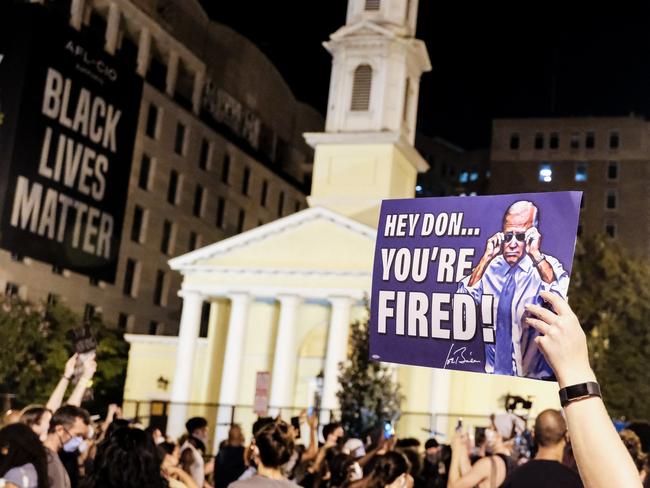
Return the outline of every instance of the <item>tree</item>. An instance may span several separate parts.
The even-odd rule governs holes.
[[[604,237],[597,237],[585,241],[577,247],[569,300],[588,337],[592,364],[602,388],[604,400],[611,415],[616,417],[639,418],[650,418],[650,383],[646,382],[650,349],[650,269],[646,262],[630,254],[615,241]]]
[[[12,297],[0,297],[0,393],[15,393],[18,406],[33,403],[45,403],[60,377],[67,358],[74,352],[71,337],[71,332],[82,324],[81,319],[63,304],[37,305]],[[101,404],[121,401],[128,355],[128,345],[117,330],[106,326],[100,317],[94,317],[90,323],[90,329],[98,341],[97,354],[98,369],[94,379],[94,400],[87,404],[91,409]]]
[[[369,341],[368,318],[362,321],[356,321],[351,324],[350,347],[350,358],[339,365],[340,372],[339,377],[340,390],[337,394],[341,408],[341,421],[345,430],[350,436],[360,438],[367,429],[379,426],[385,421],[396,421],[400,414],[400,405],[403,398],[399,391],[399,387],[393,380],[393,373],[391,368],[379,362],[369,360]]]

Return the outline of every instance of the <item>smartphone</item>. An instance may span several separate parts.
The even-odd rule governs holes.
[[[295,416],[291,418],[291,424],[295,430],[295,438],[299,438],[301,437],[300,426],[300,418],[297,416]]]
[[[384,439],[388,439],[394,436],[394,428],[391,422],[385,422],[384,425]]]
[[[458,419],[455,430],[458,432],[461,430],[462,430],[463,425],[463,421],[462,418],[458,418]]]
[[[307,415],[310,417],[312,416],[314,411],[314,407],[313,406],[309,406],[307,411]]]

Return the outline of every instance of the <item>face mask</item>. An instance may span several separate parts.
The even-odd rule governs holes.
[[[81,454],[82,454],[87,451],[89,447],[87,442],[85,440],[79,445],[78,449]]]
[[[70,453],[74,452],[80,447],[83,442],[83,438],[80,436],[76,436],[67,441],[63,446],[63,450],[66,452]]]
[[[355,462],[352,466],[352,471],[350,475],[350,481],[355,481],[359,480],[363,478],[363,471],[359,464]]]

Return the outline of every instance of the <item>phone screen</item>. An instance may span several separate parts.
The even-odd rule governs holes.
[[[387,439],[391,438],[394,434],[394,429],[391,423],[389,422],[385,422],[384,427],[384,438]]]

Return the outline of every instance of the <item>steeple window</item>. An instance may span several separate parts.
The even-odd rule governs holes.
[[[371,85],[372,81],[372,69],[370,65],[362,64],[355,69],[352,89],[351,110],[354,111],[366,111],[369,109]]]
[[[368,11],[375,11],[380,10],[380,0],[365,0],[365,10]]]

